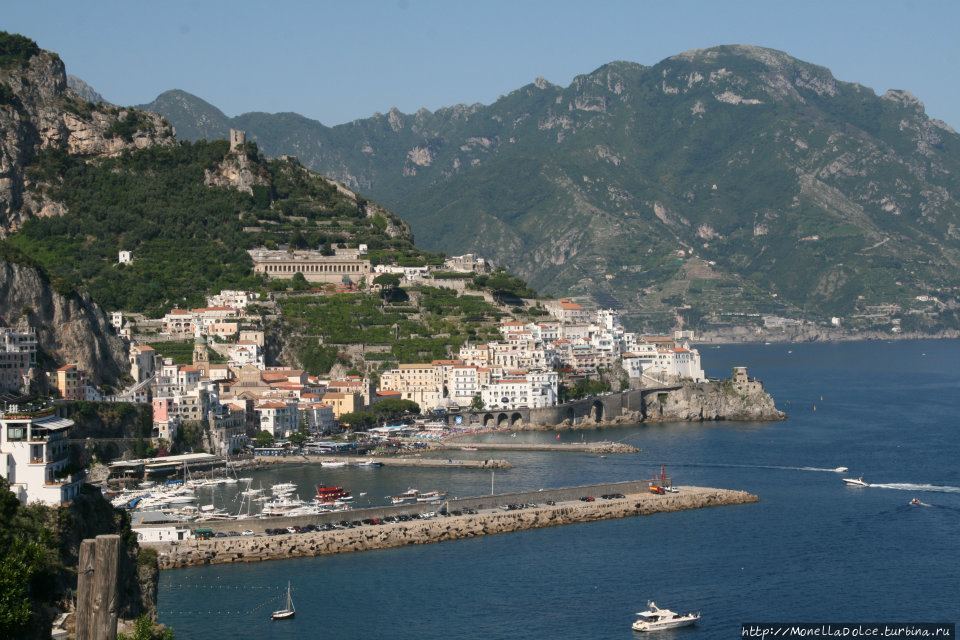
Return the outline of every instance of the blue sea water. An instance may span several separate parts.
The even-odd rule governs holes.
[[[783,423],[654,424],[561,436],[565,439],[614,439],[638,445],[641,454],[605,457],[574,453],[503,453],[516,467],[496,474],[497,492],[649,477],[665,462],[676,483],[745,489],[761,496],[761,503],[561,527],[400,549],[244,565],[221,565],[164,572],[159,587],[160,620],[174,627],[178,640],[224,637],[270,639],[363,637],[424,640],[446,638],[631,638],[633,615],[652,599],[675,610],[701,610],[704,618],[698,627],[662,634],[690,639],[737,638],[743,621],[958,621],[960,609],[960,340],[915,342],[703,347],[700,353],[710,376],[726,375],[732,365],[747,364],[791,417]],[[445,489],[460,496],[490,492],[490,473],[471,470],[336,469],[292,468],[259,472],[255,481],[267,485],[282,477],[302,484],[304,494],[317,481],[341,483],[373,504],[410,486]],[[268,620],[288,580],[293,584],[297,617],[284,623]],[[860,476],[883,487],[851,488],[840,482],[844,475]],[[554,434],[524,433],[516,439],[553,440]],[[819,470],[847,465],[849,474]],[[914,496],[930,506],[908,506]]]

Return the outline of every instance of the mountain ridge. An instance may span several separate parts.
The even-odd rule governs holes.
[[[539,78],[486,105],[460,105],[405,114],[396,109],[337,126],[262,114],[242,114],[219,124],[244,129],[269,154],[296,154],[306,165],[371,194],[409,221],[427,248],[475,250],[511,268],[547,292],[599,296],[667,324],[679,315],[691,324],[728,322],[719,312],[770,314],[826,320],[832,315],[869,316],[873,307],[894,305],[902,321],[930,327],[955,323],[956,279],[944,273],[960,267],[960,185],[960,139],[948,124],[927,117],[922,103],[907,91],[892,89],[880,95],[860,84],[837,80],[828,68],[801,61],[781,51],[746,45],[726,45],[683,52],[650,66],[620,61],[607,63],[561,87]],[[944,306],[932,309],[916,296],[942,298]],[[160,110],[180,129],[178,113]]]

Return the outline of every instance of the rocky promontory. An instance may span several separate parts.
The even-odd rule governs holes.
[[[658,392],[646,396],[642,416],[643,421],[776,421],[786,419],[786,414],[778,409],[771,395],[765,391],[761,383],[757,381],[738,383],[732,380],[685,383],[677,389]]]

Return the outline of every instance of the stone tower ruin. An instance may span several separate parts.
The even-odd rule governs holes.
[[[229,133],[230,151],[234,151],[245,144],[245,132],[241,130],[230,129]]]

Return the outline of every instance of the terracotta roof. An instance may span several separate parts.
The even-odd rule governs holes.
[[[438,365],[456,365],[463,364],[463,360],[433,360],[431,364]]]
[[[169,311],[166,315],[192,315],[191,311],[184,309],[174,308]]]
[[[213,307],[196,308],[192,310],[195,313],[200,313],[218,311],[235,311],[232,307],[226,306],[211,306]]]
[[[155,349],[149,345],[138,345],[138,347],[137,347],[141,352],[154,351]]]
[[[265,402],[261,402],[256,405],[256,409],[277,409],[286,408],[287,404],[282,402],[270,401]]]
[[[200,367],[199,367],[192,365],[183,365],[179,367],[180,372],[181,371],[190,372],[197,372],[201,370]]]
[[[77,365],[75,364],[67,364],[58,368],[57,371],[67,371],[75,369],[77,369]]]
[[[387,390],[378,390],[377,393],[378,396],[398,396],[402,395],[400,391]]]

